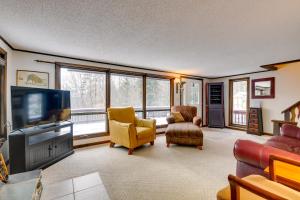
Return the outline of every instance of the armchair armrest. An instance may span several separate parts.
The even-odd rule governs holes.
[[[150,128],[155,129],[156,125],[156,120],[154,119],[140,119],[136,117],[135,119],[136,121],[136,126],[141,127],[146,127]]]
[[[115,120],[109,120],[109,125],[110,133],[111,137],[115,139],[117,141],[122,141],[124,142],[119,142],[124,145],[123,143],[128,143],[127,147],[128,145],[133,146],[137,143],[136,134],[136,130],[133,123],[125,123],[119,122]]]
[[[193,119],[193,124],[199,126],[200,127],[202,123],[202,120],[200,116],[195,116]]]
[[[232,175],[229,175],[228,178],[230,186],[231,198],[231,200],[236,200],[240,199],[238,195],[239,195],[238,188],[241,187],[253,193],[266,199],[273,200],[286,200],[286,199],[268,191],[261,188],[244,180]]]
[[[168,124],[176,123],[175,122],[175,118],[172,116],[167,116],[167,118],[166,119]]]

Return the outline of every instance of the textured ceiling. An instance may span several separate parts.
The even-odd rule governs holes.
[[[89,59],[123,64],[155,69],[168,70],[195,75],[214,76],[221,76],[255,71],[260,70],[259,66],[272,63],[290,60],[299,59],[300,47],[300,0],[294,0],[110,0],[47,0],[0,0],[0,34],[15,48]]]

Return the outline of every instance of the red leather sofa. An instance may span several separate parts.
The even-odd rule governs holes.
[[[263,171],[268,165],[270,155],[276,155],[281,156],[300,161],[300,128],[292,125],[285,124],[282,128],[282,134],[279,136],[274,136],[269,139],[265,144],[260,144],[252,141],[246,140],[237,140],[234,146],[234,155],[237,161],[236,175],[241,178],[247,176],[251,174],[256,174],[265,175]]]

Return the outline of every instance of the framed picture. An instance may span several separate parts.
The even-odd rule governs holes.
[[[256,79],[252,80],[252,99],[262,99],[271,98],[275,98],[275,78],[273,77],[269,77],[271,78]]]
[[[42,88],[49,88],[49,73],[45,72],[32,71],[24,70],[17,70],[16,83],[17,86],[29,87]]]

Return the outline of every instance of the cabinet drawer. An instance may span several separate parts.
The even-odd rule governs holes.
[[[258,124],[249,124],[249,128],[253,128],[258,129]]]
[[[249,127],[248,132],[257,133],[258,133],[258,129],[254,128],[250,128]]]
[[[250,114],[257,114],[257,110],[255,109],[250,109]]]
[[[258,119],[249,119],[249,124],[258,124]]]
[[[257,114],[250,114],[250,119],[257,119],[257,117],[258,119]]]

